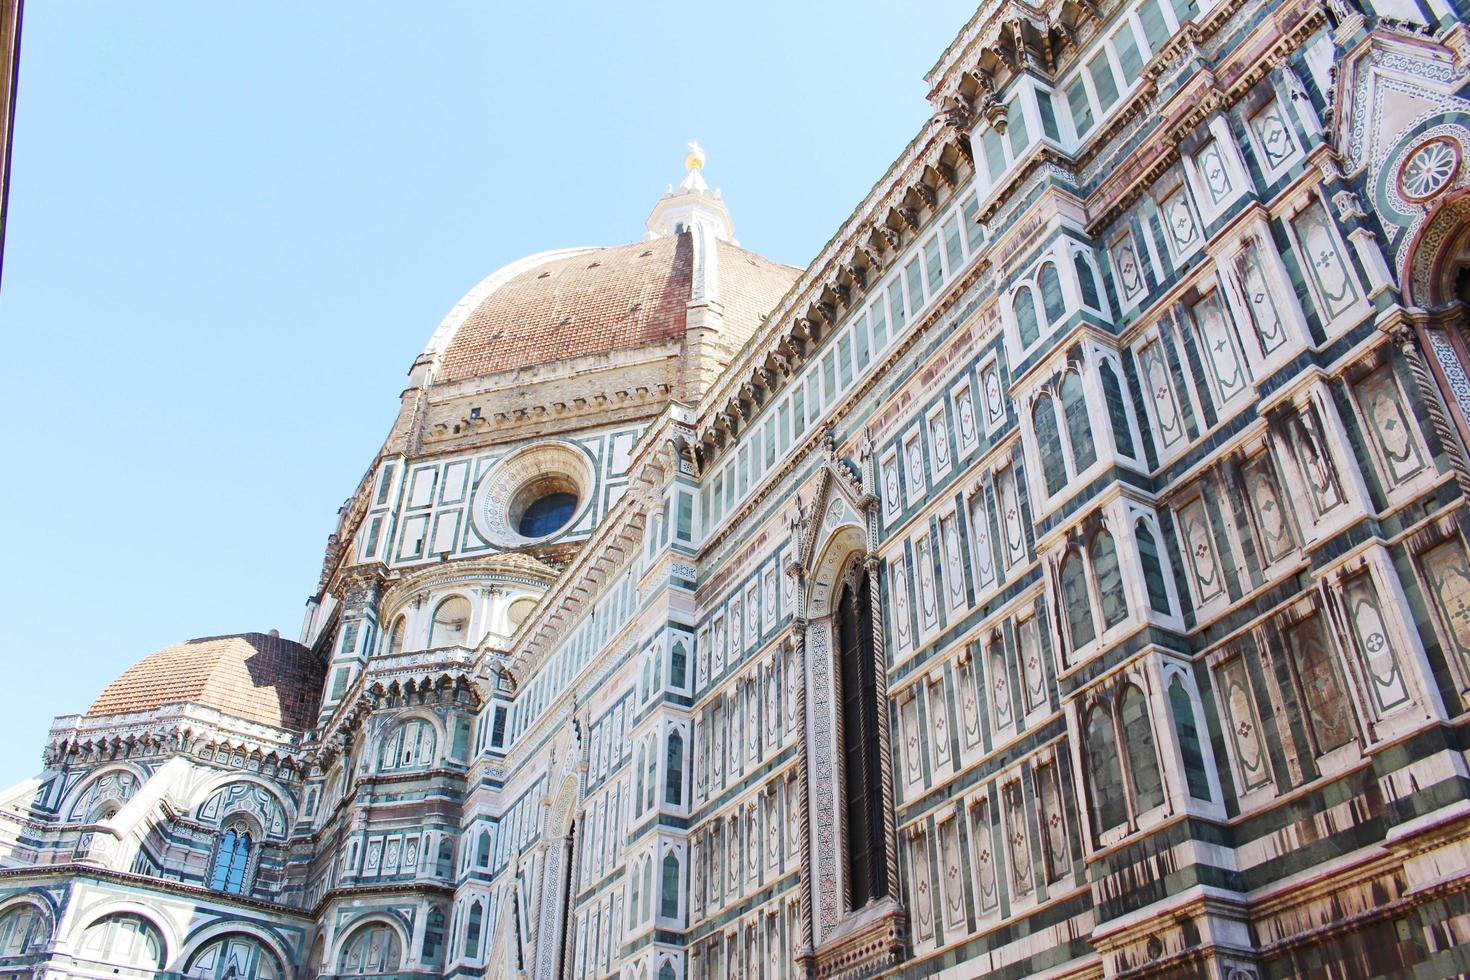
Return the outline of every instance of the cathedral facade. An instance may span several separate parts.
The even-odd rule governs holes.
[[[1006,0],[982,7],[930,70],[926,122],[806,270],[785,267],[742,247],[697,145],[633,244],[539,253],[490,274],[448,314],[413,365],[394,426],[340,512],[299,640],[258,633],[199,638],[150,654],[48,734],[40,774],[0,795],[0,977],[246,980],[360,976],[698,980],[734,977],[1446,977],[1470,972],[1470,365],[1465,301],[1470,298],[1470,39],[1462,0]]]

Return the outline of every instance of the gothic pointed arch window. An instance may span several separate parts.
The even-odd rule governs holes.
[[[1085,738],[1087,747],[1094,819],[1098,831],[1103,832],[1124,824],[1128,818],[1117,745],[1110,712],[1104,704],[1093,707],[1087,718]]]
[[[1204,801],[1213,799],[1190,694],[1186,689],[1183,678],[1176,672],[1169,685],[1168,696],[1171,717],[1184,766],[1187,788],[1190,796]]]
[[[1120,703],[1120,718],[1136,814],[1164,804],[1163,784],[1145,698],[1141,690],[1134,684],[1129,684],[1124,690]]]
[[[1081,473],[1098,460],[1090,426],[1089,411],[1080,374],[1074,370],[1064,372],[1059,393],[1061,398],[1071,450],[1074,472]]]
[[[860,909],[874,899],[886,897],[888,874],[884,841],[883,793],[879,749],[878,680],[874,657],[870,578],[859,562],[851,563],[840,587],[834,624],[838,643],[842,723],[843,794],[849,895],[852,909]]]
[[[641,813],[643,809],[643,797],[644,747],[641,742],[636,746],[635,763],[633,769],[633,796],[635,813]]]
[[[1096,631],[1093,619],[1087,578],[1082,557],[1077,551],[1071,551],[1062,561],[1059,574],[1065,617],[1071,649],[1075,651],[1089,643],[1096,637]]]
[[[1030,287],[1022,286],[1014,295],[1012,305],[1020,341],[1023,348],[1030,347],[1039,338],[1039,325],[1035,299]]]
[[[483,919],[483,907],[477,899],[470,905],[466,923],[464,950],[465,957],[472,959],[479,957],[480,944]]]
[[[642,863],[643,881],[643,903],[641,911],[642,918],[646,920],[652,915],[653,901],[653,861],[651,855],[645,855]]]
[[[1055,264],[1048,262],[1041,267],[1037,280],[1048,325],[1056,325],[1065,314],[1065,302],[1059,277]]]
[[[1102,841],[1101,836],[1122,826],[1126,834],[1137,830],[1141,818],[1165,804],[1166,796],[1147,697],[1137,682],[1128,679],[1119,690],[1099,700],[1087,713],[1084,731],[1086,762],[1094,822],[1099,844],[1112,843],[1117,837]]]
[[[679,889],[680,871],[679,860],[676,852],[671,850],[662,858],[660,902],[659,916],[666,919],[674,919],[678,918],[680,887]]]
[[[668,735],[665,774],[665,803],[677,806],[683,804],[682,793],[684,762],[684,740],[682,734],[676,729],[671,729]]]
[[[1073,265],[1078,281],[1083,303],[1094,309],[1101,309],[1099,293],[1091,265],[1082,253],[1078,252],[1073,254]]]
[[[657,789],[656,785],[657,765],[657,741],[656,734],[649,736],[645,758],[645,773],[644,790],[645,794],[643,806],[645,811],[654,808]]]
[[[394,621],[390,630],[387,652],[388,656],[395,655],[403,652],[406,640],[406,616],[400,614]]]
[[[688,656],[686,646],[682,641],[677,641],[673,646],[670,657],[669,681],[670,687],[683,690],[687,685],[688,667]]]
[[[1089,547],[1089,557],[1097,586],[1104,629],[1108,629],[1127,619],[1128,611],[1125,590],[1115,544],[1110,533],[1104,529],[1096,532]]]
[[[252,824],[242,818],[225,820],[217,837],[211,861],[208,883],[211,889],[237,895],[247,893],[249,884],[258,834]]]
[[[1104,358],[1099,365],[1099,373],[1114,443],[1118,452],[1131,458],[1137,458],[1121,385],[1112,362]]]
[[[471,609],[468,599],[462,596],[455,595],[442,600],[435,609],[432,620],[428,647],[432,649],[449,646],[468,646]]]
[[[1150,606],[1154,611],[1167,615],[1172,612],[1162,564],[1156,539],[1147,521],[1140,517],[1135,523],[1134,533],[1144,573],[1144,582]]]
[[[1032,422],[1038,445],[1045,488],[1048,495],[1054,495],[1066,487],[1067,476],[1055,407],[1050,395],[1044,393],[1036,399],[1032,409]]]
[[[632,928],[637,925],[640,905],[640,894],[641,878],[638,867],[635,865],[629,879],[628,914],[628,928]]]
[[[421,948],[421,959],[428,964],[435,965],[439,963],[446,927],[446,920],[443,912],[436,908],[431,910],[427,918]]]

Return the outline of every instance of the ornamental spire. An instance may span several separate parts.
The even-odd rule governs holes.
[[[669,185],[661,199],[655,206],[647,221],[647,239],[653,239],[684,232],[693,232],[696,227],[703,227],[719,239],[733,242],[733,222],[719,190],[711,190],[702,173],[706,163],[706,152],[697,141],[690,141],[684,160],[686,174],[678,186]]]
[[[685,156],[684,163],[687,173],[680,185],[680,191],[708,191],[708,186],[701,173],[706,161],[706,153],[697,141],[690,141],[687,145],[690,152]]]

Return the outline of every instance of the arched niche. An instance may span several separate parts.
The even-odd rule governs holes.
[[[1437,308],[1453,302],[1470,300],[1470,186],[1449,194],[1433,206],[1428,217],[1415,236],[1408,253],[1403,286],[1406,301],[1409,305],[1429,309]]]
[[[1409,332],[1415,337],[1427,373],[1449,409],[1449,422],[1464,443],[1470,446],[1470,345],[1466,339],[1466,328],[1470,326],[1470,187],[1463,187],[1445,195],[1430,208],[1429,214],[1409,245],[1400,283],[1406,304],[1411,307]]]
[[[855,524],[847,523],[837,527],[827,538],[808,578],[806,594],[806,619],[811,623],[832,617],[841,584],[842,578],[855,556],[866,555],[866,536],[862,528]]]

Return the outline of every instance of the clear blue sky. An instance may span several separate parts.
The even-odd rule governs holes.
[[[710,154],[705,174],[729,202],[742,244],[780,261],[804,267],[907,144],[929,113],[922,77],[974,10],[967,1],[627,4],[68,2],[27,4],[0,316],[0,408],[7,423],[4,539],[0,787],[35,773],[52,716],[85,710],[110,679],[150,651],[186,637],[275,628],[295,637],[337,512],[386,436],[409,365],[453,302],[501,263],[547,248],[633,241],[664,186],[681,178],[685,141],[697,137]]]

